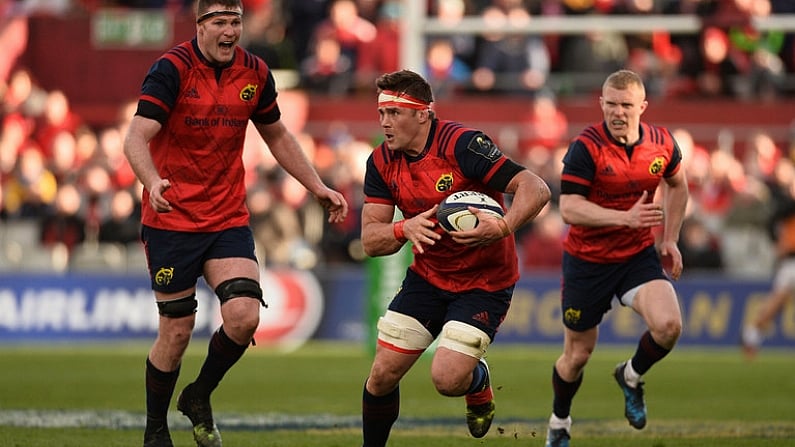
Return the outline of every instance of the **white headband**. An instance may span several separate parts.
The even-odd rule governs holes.
[[[399,93],[388,90],[383,90],[378,97],[378,107],[402,107],[420,110],[431,109],[431,104],[422,100],[413,97],[405,93]]]

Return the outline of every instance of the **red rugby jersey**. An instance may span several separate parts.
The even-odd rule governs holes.
[[[606,208],[628,211],[646,190],[651,202],[657,187],[663,178],[674,175],[680,167],[681,154],[670,132],[664,128],[641,123],[640,141],[628,147],[612,139],[603,123],[588,127],[571,143],[564,159],[561,189],[563,193],[583,192],[588,200]],[[586,261],[605,263],[626,261],[655,242],[651,228],[631,228],[620,226],[596,227],[571,225],[564,241],[564,249],[569,253]]]
[[[149,143],[151,155],[161,177],[170,180],[172,187],[164,194],[174,209],[169,213],[156,213],[148,204],[148,191],[144,190],[143,197],[142,223],[155,228],[195,232],[216,231],[249,224],[242,156],[246,128],[251,118],[261,122],[273,122],[279,118],[274,82],[267,65],[259,58],[237,46],[232,63],[224,67],[213,66],[203,58],[194,39],[176,46],[163,55],[151,68],[143,84],[137,114],[159,120],[164,127]]]
[[[384,143],[375,149],[368,160],[365,187],[366,202],[396,206],[407,219],[428,210],[454,192],[468,190],[485,192],[504,206],[503,193],[487,186],[488,182],[503,164],[508,160],[485,135],[478,131],[465,128],[459,123],[435,120],[423,154],[415,158],[408,157],[405,153],[389,151]],[[437,225],[437,231],[444,236],[432,246],[425,246],[422,254],[414,250],[414,259],[410,268],[436,287],[454,292],[476,289],[491,291],[503,289],[514,284],[519,279],[518,262],[514,239],[509,236],[486,247],[469,247],[455,242]]]

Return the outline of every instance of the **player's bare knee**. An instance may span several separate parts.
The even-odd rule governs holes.
[[[561,358],[562,363],[565,365],[566,371],[574,375],[578,375],[586,366],[591,356],[592,351],[588,350],[571,350],[565,353]],[[562,375],[565,371],[559,371]]]
[[[243,345],[248,343],[254,335],[258,326],[259,320],[258,315],[253,317],[249,315],[239,318],[225,319],[223,323],[224,330],[228,337],[238,344]]]
[[[400,374],[396,371],[379,364],[374,364],[367,380],[367,388],[370,393],[378,396],[387,394],[397,386],[401,378]]]
[[[258,282],[249,278],[239,277],[227,280],[221,283],[215,288],[215,292],[220,302],[225,330],[230,337],[234,340],[251,338],[259,325],[259,306],[264,304],[262,290]],[[256,307],[252,303],[257,303]]]
[[[680,319],[674,318],[666,320],[651,330],[652,336],[657,344],[669,349],[677,342],[682,332],[682,323]]]
[[[432,376],[432,381],[435,388],[440,395],[450,397],[454,397],[463,395],[466,393],[468,386],[467,380],[468,376],[457,375],[450,373],[439,373],[435,372]]]
[[[471,325],[458,321],[453,320],[448,322],[443,326],[439,342],[439,346],[479,359],[483,357],[491,341],[490,336],[483,331]]]
[[[192,331],[180,331],[173,333],[169,334],[169,339],[168,343],[173,346],[178,348],[181,347],[187,347],[190,341],[192,335]]]
[[[167,324],[161,324],[158,334],[158,338],[167,345],[176,347],[178,349],[181,347],[186,347],[190,341],[192,334],[195,320],[186,318],[179,319],[167,318]]]

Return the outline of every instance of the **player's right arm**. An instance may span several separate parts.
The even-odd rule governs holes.
[[[162,179],[154,163],[150,153],[148,143],[161,129],[161,124],[155,120],[136,115],[131,122],[124,140],[124,153],[129,163],[139,180],[149,193],[150,206],[157,212],[167,212],[171,210],[171,205],[163,196],[164,192],[170,188],[170,182],[166,179]]]
[[[663,213],[660,205],[655,203],[646,203],[648,192],[644,191],[636,203],[628,210],[619,210],[602,207],[588,200],[585,196],[577,194],[561,194],[559,200],[559,206],[562,218],[566,224],[594,227],[615,226],[624,226],[632,228],[648,227],[661,225],[663,221]]]
[[[342,194],[330,188],[323,182],[318,173],[292,133],[286,127],[282,121],[278,120],[272,123],[255,123],[256,129],[268,145],[270,151],[279,164],[284,169],[314,195],[322,206],[329,211],[329,222],[342,222],[347,215],[348,205]]]
[[[362,213],[361,241],[365,252],[368,256],[383,256],[395,253],[409,240],[413,243],[419,253],[424,253],[424,246],[433,244],[442,237],[434,231],[435,223],[432,219],[436,214],[438,204],[414,217],[397,222],[393,222],[394,206],[377,203],[364,203]],[[396,230],[396,224],[400,229]]]
[[[587,149],[581,142],[575,141],[570,146],[564,158],[564,166],[561,179],[561,192],[559,200],[559,208],[563,221],[570,225],[577,225],[591,227],[622,226],[632,228],[649,227],[659,225],[663,222],[663,214],[661,206],[655,203],[647,203],[648,192],[644,191],[639,199],[627,210],[604,207],[588,199],[591,191],[591,184],[596,173],[596,166]]]

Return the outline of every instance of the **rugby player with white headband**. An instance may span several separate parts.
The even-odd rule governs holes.
[[[253,125],[281,167],[300,182],[329,213],[329,223],[342,222],[349,207],[340,193],[326,186],[281,117],[273,74],[264,61],[240,47],[243,8],[241,0],[198,0],[195,38],[172,47],[151,66],[142,84],[137,108],[125,139],[124,153],[143,186],[142,237],[159,317],[158,335],[146,360],[146,422],[143,447],[173,447],[166,416],[195,323],[197,280],[202,276],[218,299],[222,323],[210,338],[207,356],[196,378],[181,391],[175,407],[192,421],[194,439],[198,447],[221,447],[221,437],[213,417],[209,398],[227,372],[237,363],[253,340],[264,300],[246,200],[245,168],[242,155],[248,127]]]
[[[535,217],[550,199],[550,189],[542,179],[507,157],[485,133],[456,122],[438,119],[433,109],[433,93],[427,81],[413,71],[403,70],[378,77],[378,112],[385,141],[374,149],[367,162],[364,186],[365,200],[362,211],[361,238],[364,250],[370,256],[386,256],[397,252],[406,243],[411,243],[414,257],[401,286],[377,324],[378,335],[375,357],[363,388],[362,413],[364,447],[384,447],[399,413],[400,401],[399,385],[402,378],[434,340],[439,340],[431,365],[432,382],[441,396],[465,396],[467,425],[471,436],[478,438],[485,436],[490,428],[496,409],[489,370],[484,357],[508,311],[519,272],[514,232]],[[504,194],[513,195],[513,201],[502,220],[473,208],[480,222],[473,230],[446,233],[436,219],[438,204],[449,195],[466,190],[484,192],[504,205]],[[402,212],[403,219],[393,223],[396,208]]]

